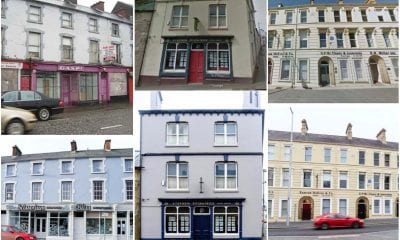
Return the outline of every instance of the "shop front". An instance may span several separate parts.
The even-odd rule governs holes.
[[[1,66],[1,87],[2,91],[6,91],[19,90],[20,88],[21,83],[20,82],[21,70],[23,66],[23,63],[17,62],[10,62],[2,61]]]

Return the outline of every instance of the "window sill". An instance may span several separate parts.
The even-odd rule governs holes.
[[[73,172],[71,173],[60,173],[60,175],[73,175],[75,173]]]
[[[190,191],[188,189],[182,190],[168,189],[164,192],[171,193],[189,193]]]
[[[230,190],[231,189],[225,189],[227,190],[223,189],[219,190],[220,189],[216,190],[218,189],[214,189],[214,193],[237,193],[239,192],[238,189],[234,189]]]
[[[104,171],[102,172],[91,172],[91,174],[105,174],[107,172]]]
[[[229,29],[227,28],[229,27],[209,27],[208,30],[211,31],[220,30],[224,30],[224,31]]]
[[[4,176],[7,178],[12,177],[16,177],[16,175],[13,175],[9,176]]]
[[[42,173],[40,174],[31,174],[31,176],[43,176],[45,174]]]
[[[164,237],[167,238],[189,238],[191,237],[190,233],[186,234],[168,234],[166,233]]]
[[[238,144],[234,145],[236,144],[228,144],[224,145],[220,144],[214,144],[214,147],[238,147]]]
[[[223,234],[214,233],[213,236],[215,238],[224,238],[228,239],[233,238],[239,238],[239,234],[227,234],[223,233]]]
[[[73,30],[73,27],[61,26],[61,28],[65,29],[69,29]]]
[[[189,147],[189,145],[165,145],[165,147],[169,148],[176,147]]]
[[[27,20],[28,23],[43,24],[43,22],[39,22],[41,21],[37,22],[35,21]]]
[[[178,27],[171,27],[170,26],[169,31],[189,31],[189,28],[187,27],[180,27],[182,28]]]

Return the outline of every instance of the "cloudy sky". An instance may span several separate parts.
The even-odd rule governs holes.
[[[279,3],[283,3],[284,6],[297,5],[302,5],[307,4],[311,1],[309,0],[270,0],[266,2],[268,2],[268,6],[271,7],[277,7]],[[315,0],[315,4],[338,3],[337,2],[337,0]],[[365,2],[365,0],[344,0],[344,3],[361,3]],[[398,2],[398,0],[377,0],[378,3],[394,3]]]
[[[105,4],[105,11],[107,12],[111,12],[111,11],[115,5],[118,1],[126,3],[133,5],[134,0],[103,0]],[[101,0],[78,0],[78,4],[81,5],[89,7],[94,4],[100,1]]]

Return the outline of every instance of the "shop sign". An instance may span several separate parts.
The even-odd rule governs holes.
[[[45,211],[46,209],[47,208],[43,205],[31,204],[18,204],[18,210],[23,211]]]
[[[294,53],[292,52],[269,52],[268,54],[269,56],[278,57],[294,57]]]
[[[107,45],[102,47],[103,57],[104,55],[103,60],[106,61],[114,61],[116,57],[116,50],[115,45]]]
[[[86,204],[76,204],[74,209],[76,210],[74,211],[89,211],[91,210],[91,206]]]
[[[240,205],[240,202],[223,202],[217,201],[219,202],[209,201],[205,201],[203,202],[194,202],[192,203],[193,205],[198,206],[208,206],[229,205]],[[164,204],[166,206],[190,206],[191,204],[190,202],[169,202]]]
[[[311,195],[316,196],[320,195],[325,196],[333,196],[333,193],[329,191],[300,191],[299,193],[302,195]]]
[[[329,55],[346,56],[362,56],[362,52],[346,51],[321,51],[320,54],[323,55]]]
[[[360,192],[359,195],[366,196],[384,197],[392,197],[392,194],[388,193],[372,192]]]
[[[6,62],[2,62],[1,65],[2,70],[3,68],[6,69],[21,69],[22,67],[22,63],[16,63]]]
[[[398,53],[395,51],[370,51],[370,55],[396,55],[397,57]]]
[[[83,66],[79,66],[63,65],[59,65],[58,68],[59,71],[83,71],[84,69],[84,67]]]
[[[92,211],[98,210],[99,211],[111,211],[114,209],[110,206],[92,206]]]

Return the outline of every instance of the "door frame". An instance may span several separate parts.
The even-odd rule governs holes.
[[[359,214],[359,207],[358,209],[360,202],[359,204],[360,200],[364,200],[365,210],[366,214],[365,212],[365,218],[369,218],[369,201],[367,197],[363,196],[360,197],[356,199],[358,200],[355,201],[356,207],[355,205],[356,209],[356,215],[358,218]]]
[[[35,215],[34,220],[34,234],[39,238],[46,237],[47,235],[47,217],[36,217]],[[42,232],[42,231],[37,232],[37,220],[40,220],[40,228],[41,226],[40,230],[42,230],[43,226],[43,219],[44,221],[44,226],[45,224],[44,229],[46,231]],[[40,235],[38,237],[38,233],[41,234],[44,234],[44,236],[40,236]]]
[[[205,67],[204,69],[205,63],[205,52],[206,44],[204,43],[199,43],[199,44],[203,44],[203,48],[201,49],[193,49],[193,44],[197,44],[198,43],[190,43],[189,59],[188,74],[188,83],[202,83],[204,82],[205,74]],[[191,82],[190,77],[191,67],[191,63],[190,59],[192,55],[192,52],[201,52],[203,54],[202,57],[202,78],[201,82]]]
[[[331,86],[335,86],[336,84],[335,77],[334,64],[331,58],[326,56],[324,56],[320,58],[318,62],[318,84],[320,87]],[[328,63],[328,67],[329,75],[328,73],[329,79],[329,83],[326,85],[322,86],[321,83],[321,74],[320,70],[321,62],[322,62],[325,61]]]
[[[314,201],[312,197],[310,196],[303,196],[303,197],[299,199],[298,204],[298,218],[299,220],[303,220],[303,204],[305,203],[310,204],[310,219],[313,219],[314,217]]]

